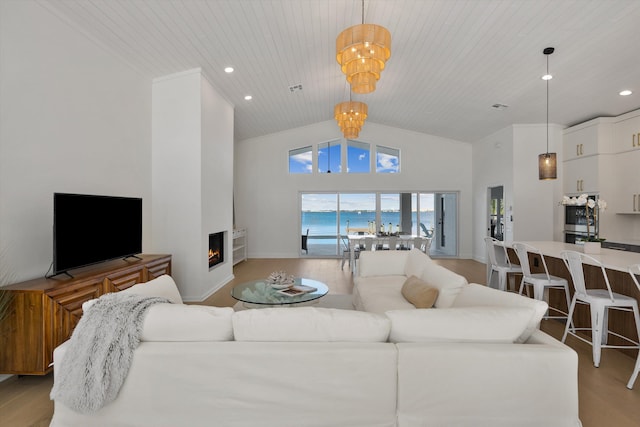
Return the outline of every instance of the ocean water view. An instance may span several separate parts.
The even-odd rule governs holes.
[[[307,229],[309,229],[309,238],[328,237],[336,237],[338,233],[337,226],[338,213],[335,211],[302,211],[302,230],[301,234],[305,234]],[[376,211],[340,211],[340,220],[339,233],[346,236],[347,221],[350,228],[362,228],[367,229],[370,221],[376,221]],[[381,219],[387,232],[389,223],[391,223],[395,233],[397,230],[397,225],[400,224],[400,212],[396,211],[381,211]],[[419,220],[425,225],[427,229],[431,229],[434,225],[434,211],[421,211]],[[403,232],[414,234],[418,234],[419,225],[417,212],[412,212],[412,230],[403,230]],[[377,223],[377,229],[379,230],[381,224]]]

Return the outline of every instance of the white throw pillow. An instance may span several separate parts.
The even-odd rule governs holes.
[[[235,341],[288,342],[386,342],[389,334],[390,322],[388,318],[382,315],[358,311],[311,307],[283,308],[276,308],[254,309],[235,312],[232,318]]]
[[[166,298],[174,304],[182,304],[183,302],[179,292],[177,286],[171,276],[167,275],[163,275],[146,282],[137,284],[126,289],[120,292],[126,293],[130,293],[147,296],[162,297]]]
[[[424,269],[420,278],[431,286],[437,288],[439,292],[438,297],[434,305],[437,308],[447,308],[451,307],[458,294],[464,286],[468,283],[465,277],[454,272],[433,262],[424,264]]]
[[[483,285],[472,283],[462,288],[453,303],[452,307],[467,307],[490,306],[517,307],[528,307],[534,310],[527,327],[515,342],[524,343],[539,326],[541,320],[548,308],[548,304],[545,302],[522,296],[518,294],[493,289]]]
[[[233,334],[232,321],[233,309],[229,307],[219,307],[196,305],[174,304],[154,304],[148,310],[145,316],[141,338],[142,341],[182,342],[187,341],[195,342],[202,341],[228,341],[233,340]]]
[[[391,329],[389,341],[394,342],[474,342],[513,343],[523,332],[526,328],[534,310],[526,307],[486,307],[451,308],[437,309],[394,310],[385,313],[391,320]]]

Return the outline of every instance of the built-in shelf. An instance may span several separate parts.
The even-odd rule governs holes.
[[[232,242],[233,248],[233,265],[236,265],[238,263],[247,259],[247,234],[246,229],[242,228],[243,229],[234,229]]]

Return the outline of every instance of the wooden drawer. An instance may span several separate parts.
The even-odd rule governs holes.
[[[166,258],[157,260],[146,265],[146,281],[154,279],[165,274],[167,275],[171,275],[171,256]]]
[[[124,290],[134,285],[145,281],[144,268],[141,266],[134,269],[120,272],[108,275],[105,280],[105,288],[104,293],[120,291]]]

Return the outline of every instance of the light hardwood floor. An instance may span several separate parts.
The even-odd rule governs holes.
[[[584,427],[640,427],[640,379],[633,390],[628,390],[625,386],[633,369],[635,360],[615,350],[604,349],[600,368],[593,367],[590,346],[570,336],[566,343],[577,351],[579,358],[579,384],[580,418]],[[236,302],[230,295],[230,289],[237,284],[246,281],[266,277],[271,271],[284,270],[292,274],[320,280],[328,285],[332,294],[350,294],[354,283],[347,267],[340,269],[341,260],[331,259],[305,259],[250,259],[237,265],[234,269],[235,279],[206,300],[203,304],[219,306],[233,306]],[[16,376],[0,383],[0,425],[9,427],[48,426],[54,407],[48,397],[53,381],[52,374],[42,377]],[[486,283],[486,270],[484,264],[472,260],[444,259],[436,262],[465,276],[469,282]],[[541,329],[559,339],[563,331],[563,324],[555,321],[543,321]]]

